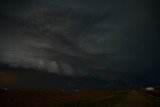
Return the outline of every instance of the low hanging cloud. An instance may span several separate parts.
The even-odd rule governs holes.
[[[158,69],[156,65],[158,63],[153,59],[157,56],[154,54],[159,53],[156,47],[158,43],[157,39],[157,34],[150,35],[146,30],[150,29],[152,33],[156,30],[151,28],[152,24],[145,24],[150,21],[154,23],[152,15],[152,8],[148,10],[150,1],[143,3],[136,1],[133,2],[129,1],[115,1],[103,0],[103,2],[91,1],[92,0],[82,1],[79,0],[75,2],[72,0],[68,1],[46,0],[48,1],[35,0],[26,2],[26,4],[14,2],[9,9],[6,4],[1,9],[1,21],[2,21],[0,33],[1,37],[0,42],[0,61],[12,67],[32,68],[57,74],[71,76],[90,76],[108,79],[113,81],[122,79],[125,73],[127,74],[141,72],[149,72],[149,70]],[[149,41],[153,44],[148,44]]]

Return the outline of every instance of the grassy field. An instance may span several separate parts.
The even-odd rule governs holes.
[[[0,107],[160,107],[160,102],[149,96],[144,95],[140,92],[136,91],[80,91],[76,92],[72,91],[67,91],[63,92],[59,91],[9,91],[5,92],[1,92],[0,97]]]
[[[123,99],[123,101],[116,105],[114,106],[119,107],[160,107],[160,100],[148,95],[146,95],[139,91],[131,90],[133,91],[130,91],[125,99]]]

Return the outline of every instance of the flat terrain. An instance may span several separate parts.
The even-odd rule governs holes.
[[[122,101],[115,105],[117,107],[160,107],[160,99],[153,96],[151,96],[147,94],[137,91],[133,90],[134,91],[130,91],[128,94]]]
[[[160,107],[160,102],[159,98],[156,98],[153,96],[148,95],[144,93],[137,91],[134,90],[130,91],[76,91],[50,91],[7,91],[5,92],[1,91],[0,94],[0,107]]]

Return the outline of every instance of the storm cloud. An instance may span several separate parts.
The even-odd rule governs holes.
[[[160,52],[159,49],[159,32],[158,7],[156,7],[156,1],[146,0],[148,1],[138,0],[126,0],[122,1],[114,0],[47,0],[44,1],[40,0],[24,0],[23,2],[19,0],[9,1],[2,1],[0,13],[1,17],[0,22],[1,22],[0,29],[0,62],[3,64],[7,64],[11,67],[15,67],[30,68],[42,71],[52,72],[51,73],[69,76],[78,77],[88,76],[101,78],[112,81],[127,81],[123,77],[134,75],[152,75],[159,74],[159,60],[158,62]],[[142,78],[151,78],[147,76],[142,76]],[[137,77],[133,78],[127,78],[133,80]]]

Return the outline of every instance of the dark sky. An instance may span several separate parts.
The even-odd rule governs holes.
[[[160,35],[159,10],[159,3],[155,0],[1,0],[0,7],[0,63],[2,68],[5,65],[10,68],[18,68],[16,69],[23,68],[23,70],[17,70],[14,74],[22,82],[10,85],[7,87],[22,88],[52,88],[64,86],[73,87],[97,87],[101,88],[108,87],[106,88],[115,87],[129,87],[151,85],[160,85],[160,41],[159,33]],[[5,75],[13,74],[13,71],[2,70],[8,73]],[[37,71],[29,71],[24,69],[33,69]]]

